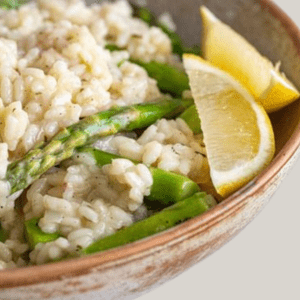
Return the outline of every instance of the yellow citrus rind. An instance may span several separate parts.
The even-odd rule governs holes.
[[[278,110],[299,98],[299,92],[295,86],[286,78],[284,74],[280,73],[270,60],[260,54],[248,41],[229,26],[221,21],[211,12],[205,7],[201,5],[200,10],[203,25],[202,44],[202,49],[204,58],[214,65],[230,74],[246,88],[247,88],[256,100],[261,102],[263,106],[268,113]]]
[[[212,65],[208,62],[199,57],[192,54],[184,54],[183,58],[184,66],[189,78],[192,93],[201,121],[201,127],[203,131],[210,171],[212,181],[218,193],[224,197],[228,196],[251,180],[269,164],[273,157],[275,150],[274,134],[271,123],[267,114],[263,107],[253,97],[234,77]]]

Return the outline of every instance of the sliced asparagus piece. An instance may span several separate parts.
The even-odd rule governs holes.
[[[199,185],[187,177],[167,171],[151,167],[150,166],[150,171],[152,174],[153,180],[153,184],[151,188],[150,194],[151,195],[147,196],[148,203],[151,202],[151,206],[156,207],[162,206],[164,207],[172,204],[191,196],[195,193],[200,191]],[[76,150],[81,153],[90,154],[95,160],[98,166],[103,166],[111,163],[113,159],[121,158],[123,157],[113,154],[109,153],[96,149],[92,147],[83,147]],[[134,163],[138,163],[137,161],[133,161]]]
[[[60,233],[46,233],[42,231],[38,225],[38,221],[40,221],[36,218],[34,218],[29,220],[25,221],[25,227],[26,237],[30,247],[32,250],[39,243],[45,243],[53,241],[60,237]]]

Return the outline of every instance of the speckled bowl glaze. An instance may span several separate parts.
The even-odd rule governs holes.
[[[214,252],[240,232],[259,212],[267,203],[299,155],[300,133],[300,103],[298,101],[271,116],[275,131],[277,151],[275,158],[268,168],[250,183],[210,211],[165,232],[131,244],[126,246],[83,258],[40,266],[4,271],[0,272],[0,299],[99,299],[132,299],[169,280]],[[281,60],[282,69],[293,82],[300,88],[300,32],[290,19],[271,1],[263,0],[191,0],[187,1],[159,0],[148,0],[150,8],[158,14],[167,11],[172,14],[181,34],[188,44],[198,43],[200,39],[200,19],[198,12],[199,4],[204,4],[220,18],[242,34],[264,54],[275,62]]]

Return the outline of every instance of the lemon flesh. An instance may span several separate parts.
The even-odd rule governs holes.
[[[270,60],[264,57],[243,37],[236,32],[230,27],[222,22],[205,7],[203,5],[200,9],[203,26],[202,47],[204,58],[214,65],[227,72],[237,79],[244,87],[246,87],[256,100],[260,101],[267,112],[273,112],[291,103],[299,97],[299,93],[295,86],[282,74],[273,65]]]
[[[224,197],[228,196],[251,180],[269,164],[273,157],[275,150],[274,135],[271,123],[267,114],[264,109],[240,83],[228,74],[213,66],[199,57],[191,54],[185,54],[183,57],[184,66],[189,78],[192,93],[201,121],[201,127],[203,131],[210,171],[212,181],[218,193]]]

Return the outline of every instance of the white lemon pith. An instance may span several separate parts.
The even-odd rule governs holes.
[[[269,118],[264,109],[241,84],[228,74],[210,64],[201,58],[191,54],[184,54],[183,59],[185,69],[188,75],[193,97],[201,120],[201,125],[204,136],[204,141],[206,146],[212,181],[218,193],[224,197],[229,195],[244,185],[252,179],[268,165],[272,159],[275,151],[273,130]]]
[[[273,112],[291,103],[299,97],[299,93],[295,86],[286,78],[284,74],[280,73],[277,67],[274,67],[270,60],[264,57],[243,37],[236,32],[230,27],[222,22],[211,13],[206,7],[202,6],[200,9],[203,27],[202,44],[203,57],[214,65],[227,72],[237,79],[243,86],[247,88],[256,100],[260,101],[267,112]]]

